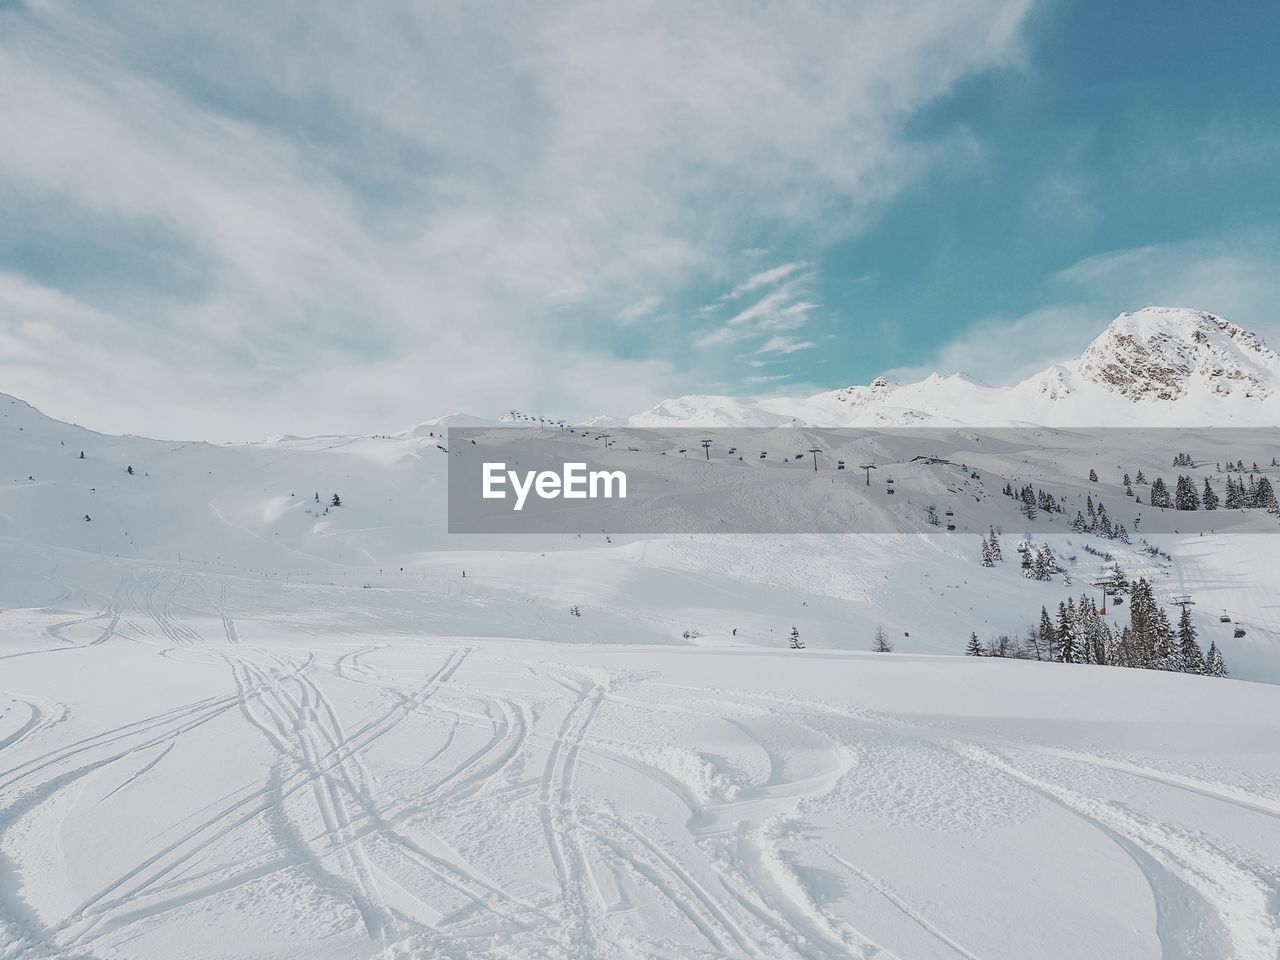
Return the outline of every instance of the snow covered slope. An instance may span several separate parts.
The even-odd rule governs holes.
[[[1067,514],[1024,515],[999,489],[1009,479],[1041,486],[1074,511],[1090,500],[1132,524],[1122,470],[1173,473],[1166,450],[1108,449],[1083,432],[1025,429],[1017,442],[962,451],[973,469],[915,459],[909,437],[881,438],[875,454],[896,476],[899,494],[776,458],[748,463],[722,453],[679,465],[704,479],[703,496],[733,470],[766,502],[797,499],[895,531],[873,536],[448,536],[445,531],[446,426],[497,426],[500,421],[455,415],[386,436],[287,438],[230,446],[106,436],[49,419],[18,399],[0,396],[0,957],[201,960],[208,958],[597,958],[1017,960],[1276,959],[1280,842],[1280,684],[1280,654],[1280,541],[1265,511],[1190,513],[1149,548],[1065,529]],[[652,422],[774,426],[779,450],[830,443],[813,424],[1025,419],[1068,422],[1118,408],[1145,422],[1221,414],[1229,422],[1265,422],[1276,396],[1275,355],[1210,315],[1146,311],[1117,321],[1081,358],[1002,392],[956,376],[898,388],[882,382],[796,402],[687,398],[652,411]],[[1201,645],[1218,644],[1237,678],[958,656],[971,631],[986,641],[1025,629],[1043,607],[1097,592],[1090,583],[1112,561],[1153,582],[1160,603],[1190,593]],[[916,534],[933,503],[965,534],[1000,526],[1006,562],[979,566],[978,537]],[[1063,568],[1049,582],[1023,578],[1015,558],[1021,534],[1052,545]],[[1198,475],[1213,471],[1221,431],[1183,430]],[[880,626],[897,652],[865,653]],[[1109,604],[1104,618],[1118,630],[1129,610]],[[1265,453],[1242,449],[1274,481]],[[786,647],[794,627],[806,649]]]
[[[868,386],[854,386],[805,398],[742,399],[717,396],[688,396],[668,401],[622,421],[635,426],[778,426],[792,423],[826,427],[958,423],[977,425],[1029,423],[1047,426],[1093,427],[1120,424],[1153,426],[1280,425],[1280,357],[1254,335],[1213,314],[1187,309],[1153,307],[1119,316],[1076,359],[1061,363],[1008,387],[992,387],[963,375],[933,375],[916,383],[897,385],[879,377]]]
[[[452,588],[464,568],[494,591],[488,614],[467,626],[472,634],[556,639],[568,629],[575,638],[664,644],[696,630],[706,641],[773,644],[797,622],[816,646],[862,649],[878,623],[890,630],[904,652],[959,653],[971,631],[984,639],[1023,632],[1044,606],[1080,596],[1113,560],[1153,582],[1161,599],[1193,592],[1201,637],[1222,647],[1235,676],[1280,681],[1280,609],[1269,586],[1280,574],[1276,520],[1262,511],[1185,514],[1176,519],[1182,535],[1157,538],[1139,529],[1139,510],[1121,485],[1122,472],[1168,475],[1171,450],[1109,449],[1090,434],[1024,429],[1001,447],[957,448],[954,457],[978,469],[976,479],[957,465],[915,462],[918,446],[910,437],[877,439],[873,458],[884,467],[871,489],[854,472],[812,474],[805,465],[783,463],[779,454],[815,444],[828,452],[824,466],[843,455],[835,437],[787,423],[770,434],[771,459],[740,462],[717,447],[711,462],[679,462],[698,481],[697,494],[723,511],[746,496],[752,504],[810,504],[823,529],[878,531],[883,537],[718,537],[715,513],[702,508],[688,512],[698,537],[447,536],[446,529],[446,439],[437,420],[384,436],[288,438],[234,446],[106,436],[49,419],[18,399],[0,397],[0,536],[7,562],[0,581],[0,607],[47,602],[69,555],[110,559],[111,565],[78,565],[75,600],[61,606],[70,617],[110,610],[127,565],[165,565],[246,576],[354,583],[387,590],[410,619],[435,620],[429,597]],[[1004,530],[1005,554],[1012,559],[1021,536],[1052,541],[1067,574],[1049,584],[1026,580],[1013,561],[988,570],[978,566],[977,536],[925,537],[927,506],[950,511],[958,534]],[[1136,542],[1127,544],[1072,532],[1065,525],[1092,500],[1128,526]],[[1027,519],[1001,490],[1008,483],[1050,490],[1066,511]],[[1216,430],[1183,431],[1178,442],[1197,455],[1197,476],[1233,452]],[[1280,485],[1280,471],[1268,467],[1277,450],[1237,450]],[[586,623],[564,623],[557,613],[575,604],[598,608]],[[530,603],[554,608],[557,614],[520,623]],[[1151,537],[1172,559],[1147,553],[1138,535]],[[899,495],[887,498],[883,479],[895,475]],[[455,425],[496,425],[499,421],[450,418]],[[1114,607],[1108,615],[1118,629],[1128,612]],[[569,443],[567,432],[551,431],[555,443]],[[1232,634],[1241,620],[1248,629],[1243,639]]]

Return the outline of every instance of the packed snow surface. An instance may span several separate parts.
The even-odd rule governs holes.
[[[1280,687],[1145,671],[816,649],[519,640],[521,621],[546,629],[555,612],[530,599],[525,613],[486,578],[402,589],[269,581],[177,567],[122,563],[102,594],[83,592],[82,560],[68,556],[48,582],[47,604],[4,612],[0,706],[0,908],[6,957],[442,957],[1275,957],[1275,864],[1280,862]],[[742,587],[707,579],[708,599]]]

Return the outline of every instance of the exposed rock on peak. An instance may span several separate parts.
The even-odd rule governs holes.
[[[1253,334],[1211,313],[1182,309],[1154,307],[1118,316],[1074,364],[1081,376],[1132,400],[1177,400],[1203,386],[1212,394],[1221,397],[1239,393],[1260,399],[1272,395],[1280,375],[1280,358]]]

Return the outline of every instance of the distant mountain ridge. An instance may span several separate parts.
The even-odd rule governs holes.
[[[985,425],[1018,424],[1071,427],[1126,425],[1175,426],[1280,425],[1280,357],[1260,337],[1212,313],[1184,308],[1151,307],[1117,316],[1078,358],[1056,364],[1012,386],[991,386],[962,374],[934,374],[918,382],[899,385],[881,377],[866,385],[852,386],[807,397],[761,399],[692,395],[667,400],[641,413],[625,418],[598,417],[591,423],[657,427],[678,425],[778,427],[791,424],[820,427],[949,424]]]

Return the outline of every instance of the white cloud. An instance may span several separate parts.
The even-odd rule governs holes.
[[[757,349],[757,353],[771,353],[788,354],[807,349],[813,348],[817,345],[811,341],[802,341],[795,338],[783,336],[774,336]]]
[[[778,287],[724,321],[717,327],[698,334],[694,339],[695,346],[704,347],[719,346],[769,335],[774,332],[796,330],[808,324],[810,314],[819,305],[803,296],[815,275],[811,272],[795,275],[795,270],[801,264],[788,264],[785,272],[779,273],[780,267],[754,276],[735,288],[735,292],[760,287],[784,277],[790,277]],[[773,275],[769,280],[752,283],[758,278],[767,274]]]
[[[65,278],[66,268],[9,279],[0,368],[5,386],[52,412],[109,429],[235,439],[273,432],[382,430],[453,409],[490,413],[516,405],[565,417],[642,406],[681,387],[674,363],[617,357],[591,318],[622,316],[650,297],[669,303],[696,278],[710,276],[766,230],[803,231],[816,247],[856,229],[920,169],[930,150],[902,133],[913,113],[974,72],[1009,62],[1028,0],[865,2],[857,5],[708,3],[672,7],[636,0],[600,5],[555,2],[491,11],[394,2],[353,9],[282,3],[77,4],[49,0],[5,11],[0,46],[3,196],[31,198],[34,215],[120,254],[106,284]],[[813,304],[796,295],[725,330],[782,331],[801,327]],[[127,257],[116,238],[128,235],[138,247]],[[57,353],[49,347],[49,324],[61,334]]]
[[[662,303],[662,297],[651,295],[636,302],[618,312],[615,317],[620,324],[627,325],[632,324],[652,315]]]
[[[1098,315],[1086,305],[1072,304],[1046,307],[1015,318],[999,317],[986,318],[969,326],[957,337],[939,347],[930,358],[918,365],[896,368],[885,372],[885,376],[897,382],[913,382],[936,372],[945,374],[964,373],[987,382],[999,384],[1015,383],[1051,364],[1077,355],[1111,318]]]
[[[738,299],[743,295],[764,286],[772,285],[788,277],[807,266],[803,260],[787,263],[756,273],[735,287],[728,293],[724,295],[723,299],[728,300]]]

